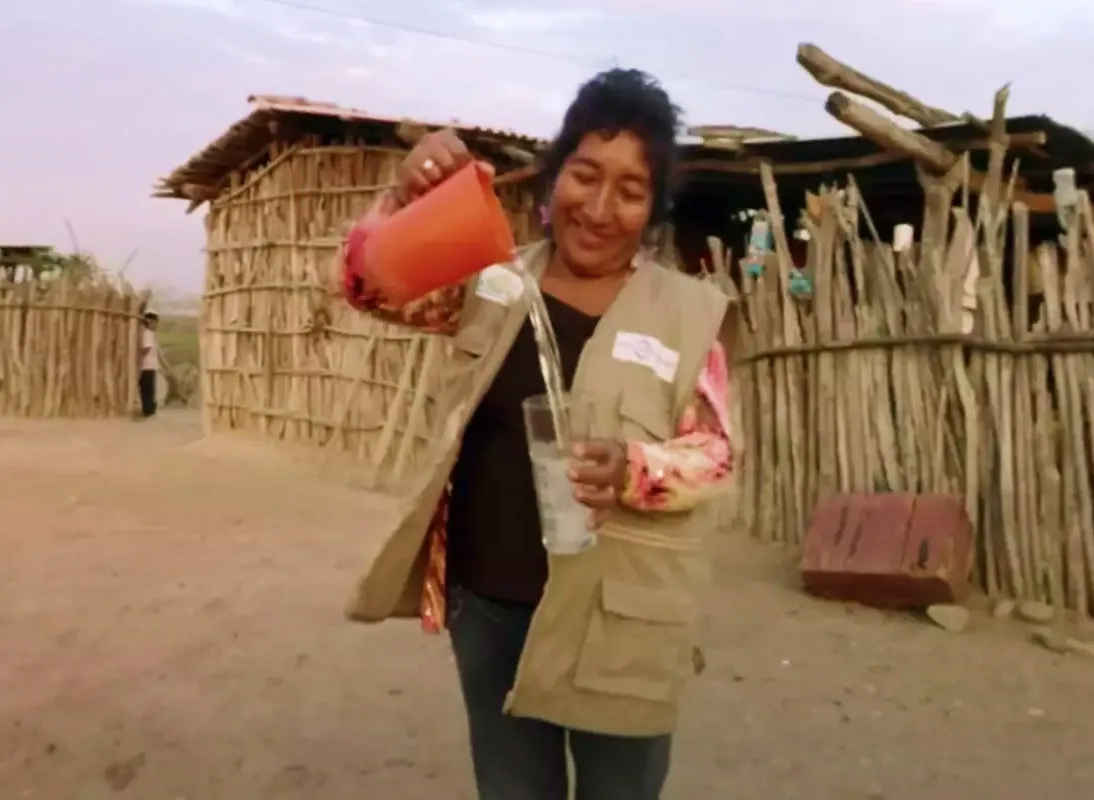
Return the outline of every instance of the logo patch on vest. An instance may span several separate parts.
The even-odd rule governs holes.
[[[628,332],[619,332],[613,345],[612,357],[618,361],[637,364],[652,370],[661,380],[671,383],[674,379],[679,360],[679,353],[668,348],[654,337]]]
[[[506,306],[510,305],[523,294],[523,285],[519,277],[503,266],[496,264],[486,268],[480,273],[475,291],[476,295],[488,301]]]

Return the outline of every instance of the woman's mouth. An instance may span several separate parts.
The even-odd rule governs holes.
[[[584,249],[599,249],[605,246],[608,242],[608,238],[581,226],[575,226],[573,232],[575,244]]]

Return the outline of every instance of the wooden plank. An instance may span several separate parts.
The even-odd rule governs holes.
[[[805,590],[822,597],[888,608],[920,608],[931,604],[961,602],[967,594],[972,550],[972,527],[959,499],[946,495],[902,493],[853,493],[833,495],[816,507],[805,539],[801,571]]]

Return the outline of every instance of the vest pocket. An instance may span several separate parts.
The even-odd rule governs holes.
[[[589,691],[663,703],[675,701],[691,661],[691,636],[696,607],[690,595],[680,591],[649,588],[605,578],[601,585],[599,608],[594,611],[578,660],[574,681],[575,687]]]

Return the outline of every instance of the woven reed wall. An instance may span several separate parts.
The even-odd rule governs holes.
[[[214,204],[207,218],[207,265],[202,316],[202,404],[206,432],[243,429],[277,439],[329,448],[350,454],[367,465],[365,485],[396,483],[422,463],[435,434],[434,392],[437,372],[448,346],[446,340],[378,321],[339,302],[332,308],[325,284],[348,227],[364,213],[379,192],[394,182],[396,168],[406,152],[398,149],[354,146],[301,147],[286,151]],[[498,190],[520,243],[535,236],[539,228],[528,188],[508,185]]]

